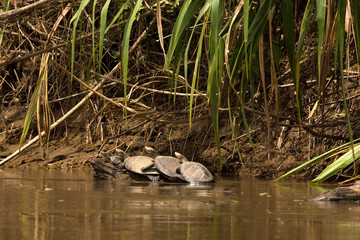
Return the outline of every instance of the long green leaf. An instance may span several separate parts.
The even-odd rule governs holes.
[[[102,61],[104,36],[105,36],[106,24],[108,9],[111,0],[107,0],[103,7],[101,11],[100,24],[100,28],[99,45],[99,73],[101,73],[101,67]]]
[[[318,51],[318,78],[320,81],[321,69],[321,60],[322,48],[324,37],[325,24],[326,8],[326,0],[316,0],[317,23],[318,33],[318,47],[317,45]]]
[[[183,33],[185,28],[188,26],[190,21],[193,17],[195,13],[198,9],[202,1],[198,0],[185,0],[181,9],[177,17],[173,27],[169,46],[166,57],[166,61],[164,65],[164,68],[168,68],[170,64],[173,55],[177,46],[180,45],[179,42]]]
[[[21,139],[20,137],[19,150],[20,150],[24,142],[25,142],[26,136],[28,132],[33,116],[37,107],[38,100],[40,96],[42,84],[43,77],[44,73],[44,68],[41,72],[32,96],[27,113],[24,124],[24,128],[22,132]]]
[[[293,75],[295,75],[295,29],[293,19],[294,19],[293,8],[294,10],[293,1],[291,0],[284,0],[282,5],[281,12],[283,27],[284,39],[290,66]],[[295,85],[295,78],[293,78],[294,82]]]
[[[311,183],[319,183],[324,181],[331,177],[346,167],[354,161],[353,158],[353,154],[357,160],[360,156],[360,145],[357,146],[353,148],[352,148],[346,153],[324,169],[321,174],[319,174],[316,178],[311,181]]]
[[[327,159],[332,156],[336,155],[344,151],[344,149],[347,149],[348,150],[351,143],[348,143],[344,144],[320,155],[312,159],[293,169],[285,174],[284,174],[275,180],[276,181],[280,180],[286,177],[303,169],[307,167],[323,160]],[[355,142],[359,141],[360,139],[356,139]]]
[[[76,31],[78,22],[82,13],[84,9],[90,1],[91,0],[82,0],[80,4],[79,8],[75,14],[70,21],[70,24],[72,24],[72,33],[71,52],[71,71],[71,76],[70,83],[72,83],[73,75],[74,64],[75,54],[75,47]]]
[[[128,63],[129,43],[132,26],[136,18],[136,15],[139,11],[142,5],[143,0],[138,0],[132,10],[129,17],[124,30],[124,35],[122,45],[122,65],[123,75],[124,89],[125,109],[125,117],[127,114],[127,110],[126,112],[127,104],[127,79]]]
[[[192,111],[194,94],[196,85],[196,81],[198,74],[199,67],[200,65],[202,50],[203,41],[207,24],[206,25],[208,18],[209,15],[206,15],[200,36],[198,42],[198,48],[195,62],[194,71],[192,79],[191,92],[190,96],[189,109],[189,122],[191,127],[192,117]],[[189,45],[188,45],[186,53],[187,53]]]
[[[343,63],[345,35],[345,18],[346,12],[347,0],[339,0],[338,3],[338,9],[337,28],[336,37],[338,41],[339,59],[340,77],[342,90],[342,94],[345,112],[347,123],[348,133],[350,140],[353,146],[353,139],[350,119],[349,112],[347,104],[346,95],[346,90],[344,82],[344,63]],[[354,164],[354,171],[356,171],[356,164],[355,166],[356,155],[353,147],[352,151]]]
[[[187,81],[188,67],[188,61],[189,49],[191,45],[192,38],[194,34],[196,27],[199,22],[203,17],[208,10],[209,10],[210,6],[209,2],[207,2],[202,8],[199,13],[197,18],[194,24],[193,30],[191,32],[190,36],[188,40],[188,43],[185,50],[184,59],[184,70],[185,78]],[[201,53],[200,51],[200,56],[197,56],[196,60],[200,60],[199,57],[201,57]],[[207,21],[205,19],[204,22],[203,26],[206,25]],[[200,40],[199,38],[198,44],[200,47]],[[195,66],[195,71],[197,71],[197,69]],[[187,90],[187,86],[186,84],[186,88]],[[202,37],[201,35],[200,38]]]
[[[271,9],[278,1],[274,0],[266,0],[261,3],[261,4],[258,11],[257,11],[255,16],[252,20],[248,30],[249,34],[248,35],[248,40],[249,44],[253,43],[255,46],[257,43],[257,41],[262,32],[262,28],[263,29],[268,19],[269,13]],[[244,18],[246,13],[245,0],[244,2]],[[245,23],[245,18],[244,20],[244,25]],[[245,30],[245,25],[244,27],[244,32]]]
[[[221,90],[221,79],[223,75],[224,56],[223,55],[224,45],[224,41],[219,35],[222,26],[223,6],[221,0],[212,0],[211,3],[210,24],[209,45],[210,63],[208,77],[208,87],[207,92],[210,104],[211,110],[212,119],[214,127],[215,138],[219,156],[220,170],[222,169],[221,151],[220,146],[219,125],[218,121],[219,113]]]
[[[129,0],[125,1],[127,2],[123,2],[119,3],[119,6],[121,6],[119,10],[110,23],[106,29],[105,33],[107,33],[111,26],[118,20],[125,9],[129,7],[130,3],[129,5]]]
[[[304,15],[302,21],[300,31],[298,43],[296,58],[295,67],[295,84],[296,98],[298,113],[298,117],[300,126],[301,128],[302,122],[302,115],[303,111],[302,106],[302,99],[300,89],[300,62],[302,54],[304,43],[304,41],[306,34],[309,21],[310,20],[313,7],[313,1],[315,0],[309,0],[305,9]]]

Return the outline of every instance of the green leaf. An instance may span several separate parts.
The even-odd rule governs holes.
[[[41,90],[43,76],[44,74],[44,69],[43,69],[38,80],[33,94],[30,102],[28,111],[25,119],[24,126],[20,140],[19,146],[19,150],[20,150],[24,142],[25,142],[26,136],[28,132],[34,113],[36,109],[37,105]]]
[[[173,27],[169,46],[166,57],[166,61],[164,65],[164,68],[168,68],[170,64],[173,55],[177,46],[180,45],[179,42],[183,33],[185,29],[189,24],[190,21],[193,17],[195,13],[198,9],[202,1],[198,0],[193,1],[189,0],[185,0],[181,9],[178,15]]]
[[[72,33],[71,52],[71,77],[70,81],[72,84],[73,74],[74,65],[75,53],[75,47],[76,31],[78,22],[82,13],[84,9],[90,1],[91,0],[82,0],[80,4],[79,8],[70,21],[70,24],[73,24],[72,29]]]
[[[211,3],[210,24],[209,45],[210,64],[209,68],[208,79],[208,87],[207,92],[210,104],[211,110],[212,119],[214,127],[215,138],[218,151],[220,167],[220,172],[222,168],[221,151],[220,145],[219,126],[219,113],[221,90],[221,79],[223,75],[224,57],[224,41],[219,35],[222,26],[223,8],[223,3],[219,0],[212,0]]]
[[[299,166],[295,168],[283,175],[276,179],[275,181],[277,181],[286,177],[305,168],[318,162],[322,161],[331,157],[335,155],[339,154],[345,150],[348,150],[351,143],[347,143],[343,145],[342,145],[331,150],[306,162]],[[355,140],[358,141],[360,140],[360,139]]]
[[[294,22],[293,24],[294,19],[293,8],[294,10],[293,1],[291,0],[284,0],[281,9],[282,22],[285,44],[289,61],[290,67],[293,74],[294,76],[295,74],[295,32]],[[295,84],[295,78],[293,78],[294,82]]]
[[[340,77],[342,90],[342,94],[345,112],[347,123],[348,133],[350,140],[350,141],[353,145],[353,139],[350,119],[349,112],[347,104],[346,95],[346,90],[344,82],[344,65],[343,60],[344,52],[345,30],[345,18],[346,12],[347,0],[339,0],[338,3],[338,10],[337,27],[336,38],[338,41],[339,59]],[[355,165],[355,158],[356,158],[354,150],[352,152],[354,158],[353,160]]]
[[[360,145],[355,146],[357,147],[352,148],[346,153],[324,169],[321,174],[319,174],[316,178],[311,181],[311,183],[318,183],[322,182],[326,180],[340,171],[353,162],[353,151],[355,156],[355,160],[359,158],[360,156]]]
[[[316,0],[317,21],[318,33],[318,75],[318,79],[320,79],[321,67],[321,58],[322,48],[324,37],[326,9],[326,0]]]
[[[304,41],[307,31],[308,24],[311,17],[311,15],[313,7],[313,1],[315,0],[309,0],[305,9],[301,25],[298,43],[295,66],[295,84],[296,98],[298,113],[298,118],[300,126],[301,128],[302,122],[302,115],[303,111],[302,104],[302,99],[300,89],[300,62],[304,45]]]
[[[112,0],[107,0],[103,7],[101,11],[100,24],[100,29],[99,46],[99,73],[101,73],[101,67],[102,61],[104,36],[105,36],[106,24],[108,8],[111,1]]]
[[[124,89],[125,109],[125,115],[127,115],[126,106],[127,108],[127,79],[128,63],[129,43],[132,26],[136,18],[136,16],[142,5],[143,0],[137,0],[135,5],[132,10],[129,17],[124,30],[124,35],[122,45],[122,67],[123,73]]]

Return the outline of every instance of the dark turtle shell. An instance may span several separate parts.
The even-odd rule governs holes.
[[[115,155],[111,155],[111,156],[109,155],[105,152],[101,151],[101,154],[106,158],[105,163],[110,163],[114,165],[115,167],[122,168],[124,167],[124,162],[123,164],[124,158],[123,156]]]
[[[145,156],[132,156],[134,157],[129,157],[125,159],[124,164],[125,162],[125,168],[129,171],[136,174],[143,175],[147,177],[152,181],[158,181],[160,176],[156,169],[152,167],[150,167],[154,165],[153,159],[149,157]]]
[[[318,197],[312,199],[310,200],[317,201],[330,201],[349,200],[360,200],[360,181],[356,181],[353,185],[345,187],[340,187],[336,188],[318,196]]]
[[[155,165],[157,170],[167,179],[171,181],[176,181],[183,180],[183,178],[179,173],[178,175],[177,170],[181,165],[179,159],[169,156],[157,156],[154,161],[155,161]]]
[[[206,183],[215,181],[213,176],[207,168],[203,165],[197,162],[183,162],[181,165],[179,170],[185,181],[192,183]]]

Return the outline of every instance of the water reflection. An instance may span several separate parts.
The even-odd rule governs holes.
[[[305,183],[287,182],[277,183],[255,179],[218,179],[216,184],[198,185],[137,182],[117,181],[97,181],[93,179],[90,172],[80,171],[63,172],[59,171],[9,173],[0,171],[0,239],[200,239],[288,239],[292,238],[307,239],[351,239],[359,234],[359,203],[319,203],[306,200],[320,193],[318,189],[311,187]]]

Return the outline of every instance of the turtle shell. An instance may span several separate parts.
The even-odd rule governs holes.
[[[183,177],[187,182],[194,183],[204,183],[211,182],[215,181],[213,176],[207,168],[203,165],[197,162],[185,162],[181,164],[180,168],[180,172]]]
[[[345,187],[340,187],[336,188],[318,196],[314,198],[310,200],[317,201],[331,201],[350,200],[360,200],[360,181],[356,181],[353,185]]]
[[[153,175],[159,175],[159,173],[155,170],[157,169],[150,168],[154,163],[152,158],[145,156],[135,156],[127,158],[126,158],[124,162],[125,163],[125,167],[127,170],[137,174],[146,175],[150,174]],[[147,169],[145,170],[143,172],[143,169]]]
[[[179,159],[169,156],[157,156],[155,159],[155,165],[157,170],[164,176],[169,180],[174,181],[183,180],[183,177],[179,174],[178,174],[176,170],[181,166]]]

